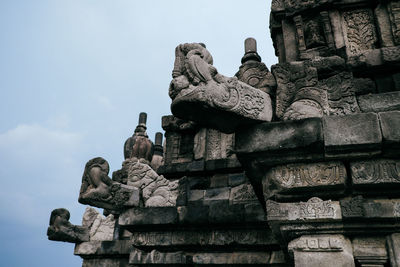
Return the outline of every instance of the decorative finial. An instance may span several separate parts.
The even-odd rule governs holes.
[[[147,113],[143,112],[142,111],[139,115],[139,119],[138,124],[141,125],[146,125],[147,119]]]
[[[254,61],[261,62],[261,57],[258,55],[257,50],[257,43],[255,39],[250,37],[251,38],[247,38],[244,43],[245,45],[245,55],[242,57],[241,62],[243,64],[248,61]]]

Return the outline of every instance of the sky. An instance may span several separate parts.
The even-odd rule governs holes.
[[[148,113],[148,133],[153,142],[156,131],[161,131],[161,116],[170,114],[170,101],[168,90],[173,67],[175,47],[182,42],[204,42],[213,56],[215,68],[224,76],[233,76],[238,70],[244,51],[244,41],[248,36],[257,39],[259,53],[268,68],[277,62],[273,49],[268,27],[270,0],[145,0],[0,0],[0,180],[2,184],[0,188],[0,266],[52,266],[81,266],[82,260],[73,254],[74,244],[47,240],[46,232],[51,211],[56,208],[67,208],[71,213],[71,223],[80,225],[85,206],[77,203],[82,175],[86,162],[94,157],[100,156],[109,161],[111,172],[121,168],[123,157],[123,145],[126,139],[131,136],[137,124],[139,112]]]

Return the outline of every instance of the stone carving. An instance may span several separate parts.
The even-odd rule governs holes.
[[[63,208],[59,208],[52,211],[50,218],[50,222],[47,231],[47,235],[49,240],[57,241],[61,241],[75,243],[89,241],[89,230],[87,227],[74,225],[69,222],[70,214],[68,210]]]
[[[113,210],[123,208],[121,207],[138,206],[139,204],[139,190],[131,186],[128,186],[114,181],[108,176],[109,170],[109,165],[107,161],[101,157],[97,157],[88,161],[83,174],[81,187],[78,201],[83,204],[87,204],[102,208]]]
[[[225,132],[231,132],[245,119],[257,121],[270,121],[272,117],[272,113],[271,100],[269,95],[246,84],[240,81],[236,77],[232,78],[226,77],[218,73],[216,69],[212,65],[213,62],[211,54],[201,44],[193,43],[179,45],[176,49],[176,55],[173,73],[173,80],[170,86],[170,95],[173,101],[171,105],[171,109],[174,115],[178,117],[198,122],[205,125],[219,129]],[[221,117],[213,114],[217,111],[221,113]]]
[[[229,196],[230,203],[235,204],[240,203],[257,202],[257,198],[255,194],[254,190],[251,184],[243,184],[238,186],[231,188],[230,193],[230,198]]]
[[[397,47],[387,47],[381,48],[382,56],[383,61],[386,63],[396,63],[400,62],[400,46],[395,46]]]
[[[285,188],[309,186],[324,185],[332,185],[340,183],[344,183],[346,176],[346,172],[345,167],[342,163],[338,162],[331,162],[327,163],[321,162],[322,163],[302,164],[290,164],[278,166],[273,168],[267,172],[266,177],[266,181],[273,181],[277,184]]]
[[[326,45],[326,43],[323,31],[319,24],[320,23],[316,20],[309,20],[305,25],[305,42],[308,49]]]
[[[142,191],[142,195],[145,207],[160,207],[175,206],[178,193],[178,186],[179,182],[178,180],[170,181],[165,178],[161,175],[158,175],[149,165],[139,162],[131,160],[124,161],[124,168],[126,168],[128,173],[128,177],[127,184],[134,187],[138,188]]]
[[[214,129],[207,129],[206,137],[206,160],[212,160],[232,157],[234,153],[234,134],[226,134]]]
[[[355,185],[363,184],[391,183],[400,183],[400,160],[382,159],[384,160],[374,160],[354,162],[350,164],[352,173],[352,180]]]
[[[290,250],[304,251],[311,252],[338,252],[343,251],[343,246],[342,239],[340,238],[333,237],[321,235],[322,236],[312,236],[302,237],[294,240],[290,242],[289,249]]]
[[[150,141],[146,132],[146,127],[147,113],[140,113],[139,118],[139,122],[132,137],[127,139],[124,145],[124,159],[132,158],[137,160],[141,160],[149,164],[152,160],[153,155],[154,151],[154,144]]]
[[[187,263],[186,256],[183,252],[162,252],[155,250],[150,251],[152,252],[147,252],[137,249],[132,249],[134,250],[130,253],[129,262],[131,264],[172,264],[185,264]]]
[[[397,1],[392,1],[388,3],[388,7],[390,16],[389,16],[391,23],[392,32],[394,39],[395,43],[398,45],[400,45],[400,3]]]
[[[324,80],[320,81],[320,85],[327,93],[328,102],[330,115],[343,115],[348,114],[359,113],[360,111],[355,95],[355,91],[357,91],[357,84],[360,80],[362,81],[365,79],[354,79],[352,74],[349,72],[341,72]]]
[[[224,246],[236,244],[245,245],[267,245],[274,244],[275,240],[270,230],[265,230],[255,229],[252,231],[247,231],[238,229],[236,230],[211,230],[207,229],[202,231],[196,230],[166,231],[142,232],[134,232],[132,236],[133,245],[137,247],[148,246],[163,246],[167,247],[172,246],[194,246],[199,245],[206,246],[204,245],[213,246]]]
[[[306,202],[292,203],[279,203],[268,199],[266,206],[267,210],[267,221],[288,221],[303,220],[307,220],[314,221],[312,220],[335,219],[341,219],[341,213],[340,209],[339,202],[330,200],[324,201],[316,197],[313,197]]]
[[[166,145],[164,160],[165,164],[188,162],[193,160],[194,138],[197,128],[196,124],[191,121],[186,121],[173,116],[164,116],[162,119],[162,126],[165,131]]]
[[[300,202],[300,217],[305,218],[330,218],[334,217],[334,213],[335,211],[330,200],[326,201],[324,201],[316,197],[314,197],[305,202]]]
[[[87,207],[83,216],[82,221],[82,225],[89,228],[90,241],[109,241],[113,240],[115,224],[115,220],[114,215],[111,214],[105,217],[99,213],[95,208]]]
[[[352,245],[349,239],[348,239],[342,235],[312,235],[302,236],[291,241],[288,245],[289,254],[294,258],[294,266],[320,267],[321,266],[338,266],[355,267],[352,249]]]
[[[373,15],[371,10],[365,9],[361,9],[357,10],[347,11],[343,13],[345,23],[348,53],[351,55],[356,55],[361,53],[366,50],[373,49],[375,48],[375,44],[377,41],[376,31],[375,31]]]
[[[364,200],[362,196],[358,196],[348,199],[344,199],[340,200],[340,204],[343,218],[363,217],[365,214],[363,206]]]
[[[155,136],[155,140],[154,151],[153,157],[150,166],[155,170],[156,170],[164,163],[163,160],[163,147],[162,143],[163,135],[161,132],[157,132]]]

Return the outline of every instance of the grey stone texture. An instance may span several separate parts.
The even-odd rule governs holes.
[[[102,158],[91,159],[86,165],[78,202],[102,208],[107,218],[91,207],[86,210],[80,226],[69,224],[69,211],[62,209],[53,210],[48,231],[49,239],[76,243],[75,253],[84,259],[83,266],[308,266],[382,266],[400,266],[400,30],[400,2],[393,0],[302,0],[272,0],[270,30],[278,62],[270,70],[262,61],[254,38],[246,38],[244,53],[235,77],[225,77],[216,70],[210,53],[202,43],[188,43],[177,46],[169,94],[172,100],[171,108],[172,114],[161,118],[166,140],[163,145],[161,132],[156,134],[154,146],[146,133],[146,114],[141,112],[135,132],[125,143],[123,167],[108,178],[109,164]]]
[[[189,120],[194,120],[206,126],[212,127],[228,133],[233,132],[238,126],[244,122],[248,123],[260,121],[270,121],[272,118],[272,112],[271,99],[269,95],[259,90],[240,81],[236,77],[232,78],[226,77],[218,73],[216,69],[212,64],[213,60],[211,55],[203,45],[196,43],[180,44],[175,51],[175,58],[174,69],[172,75],[173,79],[170,85],[169,94],[172,99],[171,110],[175,116]],[[219,116],[214,116],[215,111],[219,113]]]
[[[312,235],[310,236],[303,236],[291,241],[288,246],[289,252],[293,254],[295,266],[322,267],[334,266],[349,267],[355,266],[353,256],[352,245],[350,240],[341,235]]]
[[[59,208],[52,211],[50,218],[50,222],[47,231],[47,235],[49,240],[76,243],[87,241],[89,241],[89,231],[88,227],[84,226],[80,226],[74,225],[69,222],[70,216],[69,211],[63,208]]]

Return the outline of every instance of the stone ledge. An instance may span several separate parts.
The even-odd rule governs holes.
[[[75,245],[74,255],[85,256],[112,256],[125,255],[129,254],[131,249],[132,243],[130,240],[116,240],[114,241],[96,241],[86,242],[80,243]]]

